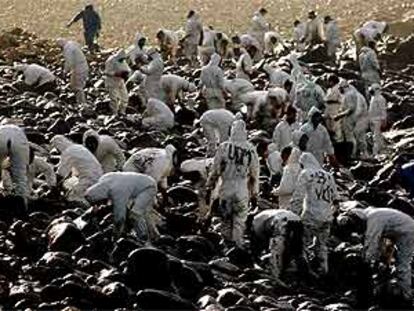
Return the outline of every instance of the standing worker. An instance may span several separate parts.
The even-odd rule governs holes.
[[[98,38],[101,30],[101,19],[98,13],[94,9],[93,5],[90,4],[85,6],[84,10],[81,11],[76,15],[73,18],[67,25],[68,28],[73,24],[81,19],[83,23],[84,33],[85,42],[91,52],[94,52],[96,49],[95,42],[94,44],[95,38]]]

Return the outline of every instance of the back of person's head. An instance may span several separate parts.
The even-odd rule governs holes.
[[[334,86],[332,85],[337,85],[340,81],[339,77],[335,74],[330,74],[328,77],[327,82],[328,80],[328,84]]]
[[[299,25],[301,22],[299,20],[295,20],[293,24],[295,27]]]
[[[194,10],[190,10],[188,13],[187,17],[190,18],[194,16],[195,15],[195,11]]]
[[[291,154],[292,150],[292,147],[291,146],[287,146],[283,148],[281,152],[281,157],[284,163],[285,162],[289,159],[289,158]]]
[[[317,16],[316,15],[315,11],[310,11],[308,14],[308,18],[313,19]]]
[[[264,8],[260,8],[259,13],[263,15],[265,15],[269,12]]]
[[[328,15],[324,17],[324,21],[325,23],[329,23],[331,20],[332,22],[332,20],[331,16]]]
[[[368,47],[374,50],[376,49],[376,43],[373,41],[369,41],[368,43]]]
[[[92,4],[89,4],[85,6],[85,10],[93,10],[94,9]]]

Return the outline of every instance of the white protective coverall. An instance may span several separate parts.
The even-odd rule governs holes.
[[[324,162],[325,155],[334,155],[334,151],[332,143],[328,132],[324,125],[320,124],[315,128],[311,121],[312,115],[317,112],[321,113],[317,108],[313,107],[309,113],[308,117],[308,121],[300,128],[300,131],[307,135],[309,139],[307,144],[306,151],[312,154],[319,162],[322,165]]]
[[[168,59],[172,60],[175,64],[177,52],[179,45],[179,38],[180,40],[179,32],[165,29],[160,29],[164,35],[162,42],[159,41],[159,46],[162,53],[162,57]]]
[[[128,159],[124,165],[123,170],[125,172],[133,172],[145,174],[151,176],[157,183],[162,190],[166,191],[168,186],[167,178],[171,175],[174,165],[173,161],[176,148],[172,145],[167,145],[165,149],[161,148],[148,148],[142,149],[136,152]]]
[[[13,125],[0,125],[0,164],[8,157],[10,161],[10,173],[15,195],[20,196],[27,200],[29,193],[27,172],[28,174],[29,156],[29,143],[23,130],[17,126]]]
[[[251,21],[251,25],[249,33],[251,35],[259,42],[261,46],[261,51],[264,47],[264,43],[265,33],[269,31],[270,30],[270,26],[265,17],[258,11],[254,13],[254,14]]]
[[[303,21],[293,28],[293,39],[297,51],[300,52],[304,51],[305,47],[305,44],[300,40],[305,37],[306,29],[306,25]]]
[[[342,104],[341,114],[346,114],[342,122],[343,136],[345,141],[353,143],[353,157],[357,156],[358,152],[363,156],[367,156],[367,150],[366,133],[369,127],[368,110],[366,101],[363,95],[356,90],[353,86],[349,85],[347,81],[343,80],[338,84],[344,89]]]
[[[294,131],[299,129],[298,127],[298,123],[294,123],[290,125],[285,119],[282,119],[276,126],[273,132],[272,141],[272,142],[275,146],[275,150],[279,151],[280,152],[287,146],[291,145],[293,139],[293,135],[292,137]]]
[[[305,39],[305,43],[308,44],[313,45],[321,43],[324,39],[323,24],[322,20],[318,17],[316,17],[312,19],[308,19],[308,20],[305,25],[305,33],[303,38],[301,39]]]
[[[286,266],[283,265],[289,263],[284,261],[285,255],[285,251],[292,251],[289,247],[289,239],[294,233],[289,230],[289,227],[300,227],[302,226],[300,217],[291,211],[283,209],[269,209],[261,212],[254,217],[252,224],[253,231],[256,239],[257,239],[261,242],[269,245],[269,250],[271,254],[271,268],[273,275],[277,280],[280,278],[281,274]],[[298,230],[300,228],[294,228]]]
[[[28,184],[29,194],[33,189],[33,185],[37,177],[42,174],[44,175],[47,186],[51,188],[55,187],[57,183],[56,174],[55,174],[53,166],[45,161],[42,157],[35,156],[31,164],[29,164],[27,174],[28,180]],[[7,191],[5,192],[11,193],[13,189],[13,185],[10,173],[8,166],[7,168],[3,168],[2,172],[2,176],[3,188]]]
[[[236,78],[241,79],[246,79],[244,80],[250,81],[250,75],[252,74],[253,68],[253,61],[251,57],[248,52],[244,49],[242,47],[242,53],[239,58],[236,64]]]
[[[296,84],[295,95],[294,94],[295,99],[294,106],[301,110],[303,115],[305,118],[305,121],[309,119],[306,118],[309,114],[309,112],[313,106],[319,109],[319,110],[323,109],[325,102],[324,100],[326,95],[322,88],[317,84],[308,80],[306,80]]]
[[[128,92],[124,78],[127,78],[131,70],[125,60],[126,58],[126,54],[124,50],[120,50],[115,54],[110,56],[107,60],[105,64],[105,85],[108,92],[111,103],[111,109],[115,114],[120,113],[125,114],[129,99]]]
[[[232,126],[230,139],[220,145],[215,156],[213,166],[206,185],[206,189],[213,189],[220,178],[221,183],[220,190],[220,209],[223,220],[222,234],[226,240],[234,241],[238,247],[243,247],[243,236],[245,228],[248,211],[249,199],[257,197],[259,190],[259,170],[260,168],[258,155],[255,147],[247,141],[247,134],[244,121],[240,120],[236,120]]]
[[[182,99],[182,92],[189,92],[191,93],[196,91],[196,87],[194,83],[190,82],[184,78],[177,75],[172,74],[168,74],[161,77],[161,100],[166,103],[170,107],[174,107],[175,101],[177,97]]]
[[[335,20],[331,20],[326,24],[324,24],[324,26],[325,30],[324,30],[327,49],[327,53],[329,57],[335,57],[337,50],[340,46],[341,45],[340,32],[339,28],[336,21]]]
[[[147,61],[147,55],[145,49],[140,47],[138,44],[141,39],[144,39],[144,37],[141,33],[137,33],[135,37],[135,43],[132,50],[130,52],[129,50],[128,56],[131,64],[134,65],[137,63],[137,59],[140,63],[146,63]]]
[[[198,51],[202,66],[207,65],[210,60],[211,56],[216,52],[216,45],[215,47],[216,36],[217,32],[214,30],[208,27],[204,27],[203,30],[203,40],[202,45],[198,47]]]
[[[286,81],[291,80],[292,80],[290,75],[286,72],[279,68],[275,68],[268,64],[263,65],[263,69],[267,74],[269,78],[269,87],[271,88],[276,87],[283,88],[285,84]]]
[[[195,64],[197,60],[198,50],[198,45],[200,44],[201,36],[203,32],[203,28],[201,20],[198,14],[196,12],[192,17],[188,18],[185,29],[186,34],[184,42],[184,53],[186,57],[190,60],[192,65],[196,65]]]
[[[180,167],[180,171],[184,173],[194,172],[198,172],[200,174],[201,180],[202,178],[201,183],[204,184],[207,180],[208,176],[208,172],[209,172],[214,160],[214,158],[206,158],[202,157],[204,158],[194,158],[186,160],[182,162]]]
[[[381,245],[384,238],[390,239],[397,248],[395,265],[396,267],[397,277],[402,293],[406,299],[411,299],[412,295],[412,290],[411,286],[412,280],[412,272],[411,263],[414,251],[414,220],[408,215],[395,209],[387,208],[378,208],[370,207],[365,209],[355,208],[347,210],[343,215],[348,216],[352,214],[363,220],[367,221],[367,227],[365,233],[364,245],[365,259],[368,263],[375,263],[380,261],[382,245]],[[338,219],[339,224],[341,221],[342,214]]]
[[[142,123],[145,128],[156,130],[165,131],[174,127],[174,115],[170,108],[163,102],[159,100],[154,98],[149,98],[147,105],[147,109],[144,111]]]
[[[279,205],[279,209],[291,210],[291,199],[294,191],[295,191],[299,175],[301,171],[301,168],[299,163],[299,159],[301,155],[301,151],[297,148],[293,148],[286,165],[283,169],[283,173],[279,187],[274,190],[273,194],[279,197],[279,201],[278,199]]]
[[[268,155],[266,160],[266,164],[270,174],[270,181],[273,185],[273,180],[275,177],[279,177],[282,175],[283,169],[283,160],[281,156],[281,154],[277,149],[276,151],[275,145],[271,144],[270,144],[267,151]]]
[[[159,53],[155,50],[149,50],[148,53],[148,57],[151,57],[152,59],[148,65],[143,66],[139,69],[145,76],[143,83],[143,86],[146,94],[147,100],[150,98],[154,98],[159,99],[161,95],[161,78],[163,74],[164,64],[162,59]]]
[[[373,134],[373,154],[376,155],[383,149],[384,145],[384,140],[381,129],[383,124],[387,121],[387,103],[386,99],[382,96],[380,86],[377,84],[373,84],[371,87],[372,95],[369,108],[369,119],[371,130]]]
[[[326,103],[326,108],[324,112],[326,122],[326,126],[329,132],[333,133],[333,137],[335,141],[342,141],[343,137],[341,127],[341,120],[335,121],[334,117],[341,111],[342,95],[339,90],[339,83],[334,86],[328,89],[326,95],[325,99]]]
[[[313,249],[316,257],[319,261],[320,267],[320,272],[325,275],[328,271],[328,252],[327,241],[329,237],[331,224],[333,220],[333,212],[332,207],[338,196],[336,184],[334,179],[328,172],[324,171],[319,163],[312,154],[305,152],[301,156],[299,161],[303,168],[299,176],[291,202],[292,211],[300,215],[304,226],[304,248],[306,256],[309,260],[310,246],[314,244]],[[314,237],[316,237],[316,242],[314,243]]]
[[[208,141],[207,150],[207,156],[214,156],[217,147],[217,143],[221,144],[224,141],[228,140],[230,134],[230,130],[235,117],[233,113],[225,109],[212,109],[207,111],[201,116],[200,121],[201,126],[203,130],[204,135]]]
[[[57,172],[56,174],[66,180],[63,187],[67,190],[66,196],[68,201],[79,201],[84,202],[85,191],[91,186],[97,182],[99,178],[103,175],[103,171],[101,165],[92,153],[87,148],[82,145],[76,144],[71,141],[62,135],[55,135],[51,141],[51,145],[61,153],[61,157]],[[69,175],[73,178],[68,179]]]
[[[58,39],[57,42],[58,45],[63,48],[63,53],[65,61],[64,68],[65,72],[70,73],[70,86],[75,93],[76,99],[78,103],[82,104],[86,102],[84,90],[88,77],[89,67],[85,56],[82,50],[80,45],[76,42],[63,39]]]
[[[387,27],[387,23],[383,22],[373,21],[372,20],[365,23],[359,28],[354,31],[353,35],[356,46],[356,52],[358,57],[360,50],[363,46],[367,46],[369,42],[376,42],[380,35],[384,33]]]
[[[360,51],[359,58],[359,64],[360,68],[361,76],[364,81],[366,90],[373,84],[380,84],[381,82],[380,71],[380,67],[378,59],[376,52],[372,49],[368,47],[362,47]]]
[[[274,55],[275,51],[275,49],[279,44],[283,44],[283,40],[284,41],[282,37],[278,32],[274,31],[267,31],[264,36],[264,53],[268,55]]]
[[[115,231],[116,239],[125,231],[126,220],[130,218],[133,222],[134,229],[140,239],[147,240],[153,240],[159,236],[157,225],[157,219],[160,220],[159,216],[153,208],[156,202],[157,185],[154,179],[147,175],[130,172],[113,172],[103,175],[96,184],[87,189],[85,196],[90,203],[108,199],[112,201],[114,217]]]
[[[207,104],[209,109],[216,109],[225,107],[224,91],[224,72],[219,66],[221,59],[219,55],[215,53],[211,57],[210,61],[208,65],[203,67],[201,71],[200,80],[200,86],[202,89],[202,93],[207,102]]]
[[[261,43],[255,37],[250,34],[244,34],[240,36],[241,46],[242,47],[247,50],[252,46],[256,48],[256,54],[252,57],[255,62],[260,61],[263,57],[263,47]]]
[[[21,65],[16,65],[14,68],[18,71],[23,72],[24,82],[27,86],[31,86],[38,87],[50,82],[54,82],[56,79],[55,75],[48,69],[44,67],[37,64],[32,64],[28,65],[25,64]]]
[[[224,87],[226,92],[230,94],[232,102],[232,106],[231,109],[233,112],[240,111],[243,105],[243,103],[241,99],[242,96],[250,92],[253,92],[255,89],[252,83],[244,79],[234,79],[230,80],[226,79],[224,81]]]
[[[122,170],[123,166],[125,162],[125,157],[123,151],[115,140],[111,137],[107,135],[100,135],[94,130],[90,129],[85,132],[83,136],[83,142],[85,145],[85,140],[90,136],[95,138],[98,142],[98,146],[94,154],[97,159],[100,163],[102,167],[104,173],[115,172],[113,171]]]

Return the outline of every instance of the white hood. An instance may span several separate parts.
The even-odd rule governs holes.
[[[50,143],[54,148],[58,149],[59,152],[62,153],[69,147],[74,144],[73,142],[64,136],[62,135],[57,135],[52,138]]]
[[[299,160],[299,162],[303,167],[303,169],[321,169],[321,166],[317,159],[310,153],[308,152],[303,152]]]

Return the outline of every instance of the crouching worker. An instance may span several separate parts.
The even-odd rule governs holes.
[[[256,251],[262,251],[267,245],[271,256],[270,260],[272,273],[276,281],[284,285],[280,278],[282,277],[284,271],[292,260],[295,261],[300,271],[305,271],[307,266],[303,256],[303,226],[300,217],[294,213],[290,211],[282,209],[272,209],[262,211],[254,217],[252,224],[252,244]]]
[[[157,213],[153,207],[156,202],[157,186],[156,181],[151,177],[147,175],[131,172],[114,172],[103,175],[98,182],[86,191],[85,198],[91,203],[106,200],[110,200],[113,206],[114,222],[114,235],[117,240],[126,230],[126,225],[127,219],[133,223],[133,227],[138,237],[143,240],[155,240],[159,235],[157,227],[162,221],[162,216]]]
[[[42,94],[46,92],[54,92],[57,86],[56,79],[55,75],[48,69],[39,65],[35,64],[24,64],[20,65],[16,65],[14,68],[17,73],[23,73],[23,87],[25,90],[32,91],[37,93]]]
[[[414,251],[414,220],[408,215],[397,210],[386,208],[369,208],[365,209],[353,208],[338,216],[337,224],[344,230],[348,230],[350,233],[355,232],[363,235],[364,239],[364,255],[366,263],[373,268],[378,267],[380,261],[382,245],[384,239],[389,239],[397,247],[395,260],[396,276],[401,297],[405,301],[403,305],[406,303],[410,305],[410,309],[412,309],[412,305],[411,301],[412,297],[412,270],[411,263]]]
[[[66,191],[66,197],[68,201],[75,201],[87,204],[84,196],[87,189],[98,181],[98,179],[102,176],[103,172],[101,165],[92,153],[87,148],[82,145],[74,143],[62,135],[55,135],[51,141],[51,145],[61,153],[61,157],[57,172],[58,185],[63,184],[63,186]]]

